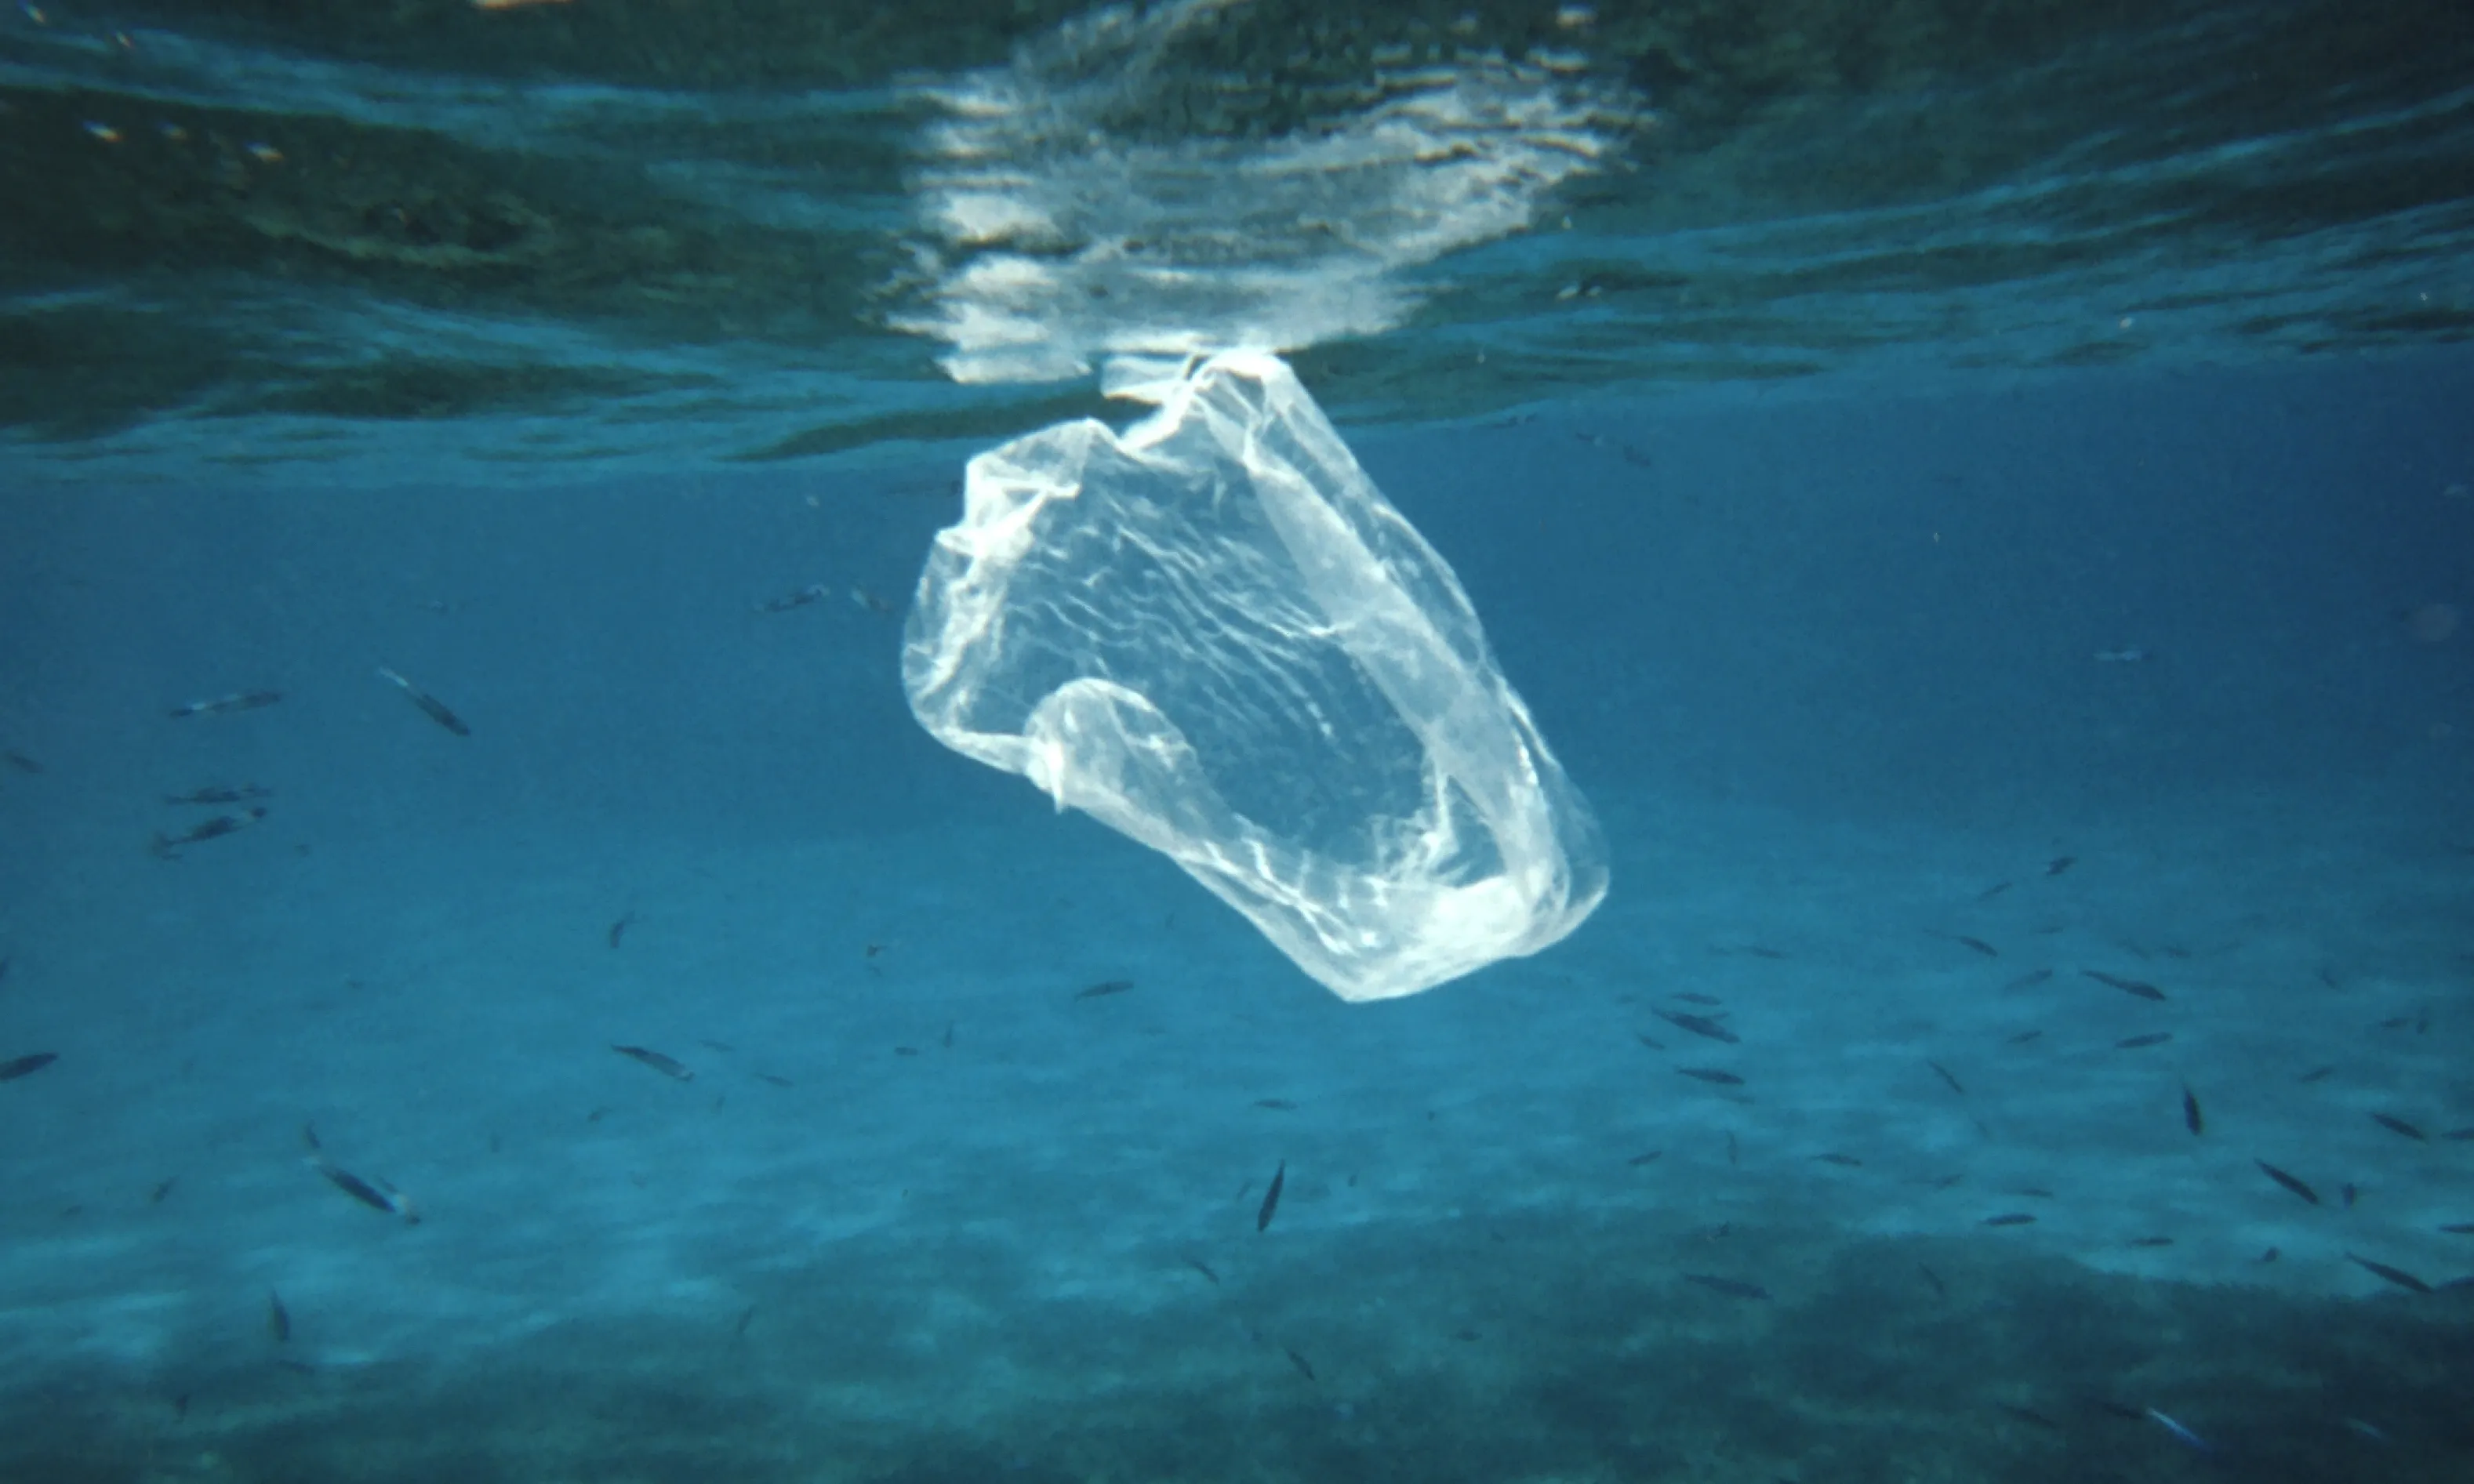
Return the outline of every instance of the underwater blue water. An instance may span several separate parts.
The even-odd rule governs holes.
[[[0,1087],[3,1456],[12,1478],[1486,1478],[2177,1476],[2201,1463],[2153,1406],[2252,1478],[2452,1478],[2466,1460],[2468,1204],[2474,829],[2470,639],[2474,363],[2437,354],[2195,372],[2114,369],[1827,396],[1722,393],[1539,403],[1494,424],[1366,430],[1360,457],[1464,578],[1509,672],[1607,827],[1613,894],[1565,944],[1400,1003],[1344,1007],[1155,857],[932,743],[901,705],[897,619],[847,595],[902,596],[954,503],[952,459],[852,476],[781,468],[505,493],[438,486],[12,490],[0,507],[5,650],[0,1055],[60,1058]],[[148,846],[229,806],[162,802],[210,784],[265,788],[263,822],[164,852]],[[413,1226],[320,1178],[319,1159],[415,1202]],[[391,665],[470,726],[450,734],[372,672]],[[174,719],[183,702],[263,687],[276,705]],[[1699,1037],[1658,1012],[1714,1017],[1737,1041]],[[612,1052],[658,1050],[692,1081]],[[761,611],[812,583],[832,600]]]
[[[1536,6],[651,4],[129,4],[0,12],[0,1484],[1128,1484],[1132,1481],[2344,1481],[2463,1484],[2474,1458],[2474,26],[2448,5]],[[905,616],[975,453],[1071,417],[1134,418],[1098,390],[1112,354],[1232,346],[1281,349],[1386,495],[1458,572],[1507,676],[1603,826],[1612,892],[1568,939],[1417,995],[1346,1005],[1164,858],[933,740],[904,701]]]

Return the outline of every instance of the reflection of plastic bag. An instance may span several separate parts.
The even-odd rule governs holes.
[[[936,738],[1158,850],[1241,912],[1307,972],[1350,1001],[1405,995],[1562,939],[1603,897],[1607,878],[1596,826],[1494,663],[1467,597],[1442,560],[1376,489],[1284,363],[1265,353],[1229,353],[1204,363],[1188,377],[1145,389],[1162,407],[1121,438],[1094,420],[1054,426],[972,459],[961,522],[939,533],[909,620],[903,674],[914,713]]]

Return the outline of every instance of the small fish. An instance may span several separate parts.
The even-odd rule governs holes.
[[[717,1053],[726,1055],[735,1053],[735,1046],[731,1043],[708,1038],[699,1038],[698,1044]]]
[[[1786,952],[1771,947],[1757,945],[1746,946],[1743,951],[1752,956],[1771,961],[1783,961],[1789,956]]]
[[[400,688],[411,701],[442,728],[460,737],[468,737],[472,734],[469,726],[445,705],[390,668],[381,666],[376,669],[377,676]]]
[[[1659,1007],[1653,1007],[1653,1013],[1670,1023],[1694,1034],[1726,1043],[1739,1043],[1739,1038],[1715,1019],[1689,1012],[1672,1011]]]
[[[2047,1429],[2057,1431],[2061,1429],[2061,1424],[2032,1409],[2013,1404],[2001,1403],[2001,1410],[2023,1421]]]
[[[292,1324],[288,1312],[278,1292],[270,1288],[268,1296],[268,1310],[267,1327],[271,1338],[276,1345],[288,1343],[292,1333]]]
[[[1707,1006],[1716,1006],[1723,1003],[1718,997],[1692,992],[1678,992],[1668,997],[1681,1001]]]
[[[1110,980],[1094,984],[1078,992],[1073,997],[1077,1001],[1119,994],[1131,991],[1135,986],[1135,982],[1130,980]]]
[[[1733,1167],[1737,1165],[1739,1152],[1736,1135],[1731,1130],[1726,1133],[1725,1148],[1728,1164]]]
[[[1957,1094],[1965,1095],[1966,1090],[1953,1074],[1937,1062],[1928,1059],[1926,1065],[1931,1069]]]
[[[1284,1159],[1279,1164],[1258,1209],[1257,1220],[1258,1233],[1266,1231],[1273,1218],[1284,1186],[1285,1163]]]
[[[1296,1349],[1284,1347],[1284,1352],[1295,1368],[1311,1383],[1317,1382],[1315,1372],[1307,1360]]]
[[[2015,1045],[2025,1044],[2039,1039],[2042,1033],[2040,1029],[2032,1029],[2013,1035],[2005,1040],[2005,1043]]]
[[[2008,1192],[2019,1197],[2051,1200],[2057,1198],[2054,1192],[2048,1188],[2037,1186],[2024,1186],[2015,1188]]]
[[[692,1080],[694,1073],[678,1061],[661,1052],[641,1046],[614,1044],[610,1048],[616,1052],[674,1079],[684,1082]]]
[[[367,1181],[321,1158],[314,1157],[309,1160],[310,1166],[347,1194],[375,1209],[403,1218],[408,1225],[418,1225],[422,1218],[407,1198],[382,1181]]]
[[[1221,1285],[1221,1281],[1215,1270],[1201,1260],[1190,1257],[1183,1259],[1185,1264],[1200,1274],[1214,1286]]]
[[[282,692],[268,690],[254,690],[193,702],[172,708],[167,714],[174,719],[266,707],[282,700]]]
[[[2151,1032],[2117,1041],[2114,1044],[2117,1049],[2137,1049],[2162,1044],[2174,1039],[2171,1032]]]
[[[2344,1256],[2353,1262],[2392,1284],[2418,1294],[2429,1295],[2435,1292],[2432,1286],[2413,1275],[2395,1267],[2360,1257],[2347,1251]]]
[[[1683,1075],[1710,1084],[1724,1086],[1744,1086],[1745,1078],[1723,1069],[1699,1067],[1677,1067],[1677,1071]]]
[[[12,766],[22,772],[33,775],[39,775],[46,771],[42,764],[22,752],[12,749],[0,752],[0,757],[4,757]]]
[[[2455,1141],[2474,1141],[2474,1125],[2446,1131],[2441,1137],[2444,1140]]]
[[[179,1181],[179,1176],[167,1178],[152,1187],[149,1196],[149,1205],[160,1205],[172,1192]]]
[[[265,819],[269,812],[264,805],[254,805],[242,815],[218,815],[201,822],[179,836],[168,836],[160,832],[155,833],[150,849],[156,855],[168,859],[178,859],[178,848],[235,833]]]
[[[2023,1212],[2009,1212],[1984,1218],[1980,1224],[1987,1227],[2012,1227],[2035,1224],[2037,1219],[2033,1214]]]
[[[756,610],[764,613],[778,613],[813,604],[830,595],[830,588],[823,585],[811,585],[787,595],[764,600],[757,605]]]
[[[2454,1223],[2442,1225],[2437,1229],[2443,1233],[2453,1234],[2474,1234],[2474,1223]]]
[[[1935,1271],[1928,1266],[1920,1262],[1917,1269],[1933,1290],[1937,1297],[1948,1298],[1948,1290],[1945,1282]]]
[[[2172,1236],[2157,1235],[2136,1237],[2129,1241],[2128,1245],[2134,1248],[2162,1248],[2173,1246],[2175,1240]]]
[[[2360,1193],[2355,1185],[2349,1182],[2342,1185],[2340,1190],[2341,1208],[2349,1210],[2355,1208]]]
[[[2160,989],[2146,982],[2118,976],[2098,970],[2082,969],[2081,973],[2085,976],[2141,998],[2163,1002],[2168,998]]]
[[[951,1049],[955,1042],[955,1023],[950,1021],[943,1030],[940,1039],[940,1047],[944,1049]]]
[[[1626,1162],[1628,1166],[1637,1167],[1647,1165],[1659,1160],[1662,1155],[1662,1149],[1649,1151],[1630,1158]]]
[[[2001,957],[1998,949],[1982,940],[1968,935],[1953,935],[1950,940],[1988,957]]]
[[[26,1077],[54,1064],[59,1059],[56,1053],[43,1052],[24,1055],[0,1063],[0,1082],[7,1082]]]
[[[5,981],[10,971],[13,958],[6,956],[0,956],[0,981]]]
[[[1635,1034],[1637,1041],[1650,1049],[1661,1051],[1666,1049],[1664,1043],[1636,1030]]]
[[[207,805],[243,802],[272,797],[272,791],[254,784],[238,785],[216,785],[202,787],[185,794],[164,796],[163,802],[176,805]]]
[[[775,1074],[759,1071],[756,1075],[762,1080],[772,1086],[786,1089],[794,1087],[795,1083],[790,1079]]]
[[[637,919],[635,912],[630,911],[623,914],[610,925],[606,934],[608,946],[614,950],[619,948],[624,935],[627,929]]]
[[[2321,1065],[2297,1077],[2296,1082],[2302,1084],[2312,1084],[2322,1080],[2331,1075],[2335,1068],[2329,1065]]]
[[[1718,1275],[1692,1273],[1685,1273],[1680,1275],[1689,1281],[1730,1298],[1751,1301],[1769,1301],[1772,1297],[1771,1293],[1759,1284]]]
[[[1298,1105],[1291,1100],[1280,1098],[1263,1098],[1254,1100],[1253,1104],[1255,1108],[1273,1111],[1294,1111]]]
[[[2290,1174],[2256,1158],[2254,1162],[2262,1171],[2280,1185],[2311,1205],[2317,1206],[2322,1204],[2320,1197],[2311,1186]]]
[[[2205,1121],[2199,1101],[2186,1084],[2182,1089],[2184,1120],[2188,1129],[2195,1137],[2204,1134]]]
[[[2070,870],[2075,863],[2076,857],[2065,855],[2053,858],[2047,863],[2043,874],[2049,876],[2056,876]]]
[[[1817,1162],[1825,1162],[1844,1167],[1861,1167],[1863,1161],[1859,1159],[1839,1152],[1825,1152],[1811,1157]]]
[[[2009,981],[2002,986],[2003,992],[2016,992],[2034,987],[2049,981],[2053,977],[2054,970],[2050,967],[2034,969]]]
[[[2010,889],[2012,882],[2005,880],[1997,883],[1979,893],[1976,898],[1979,901],[1987,901],[1997,898]]]
[[[2158,1423],[2179,1441],[2200,1452],[2214,1452],[2213,1447],[2193,1430],[2154,1407],[2145,1409],[2145,1415]]]
[[[734,1324],[732,1331],[734,1337],[744,1337],[757,1312],[757,1306],[752,1304],[743,1309]]]
[[[2383,1113],[2371,1113],[2368,1116],[2375,1122],[2395,1133],[2420,1142],[2429,1142],[2428,1136],[2416,1126],[2404,1120]]]

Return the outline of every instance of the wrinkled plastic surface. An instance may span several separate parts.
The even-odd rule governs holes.
[[[1054,426],[981,454],[969,463],[961,522],[938,534],[908,621],[903,678],[915,715],[936,738],[1162,852],[1245,916],[1305,971],[1348,1001],[1404,996],[1560,940],[1588,916],[1607,889],[1602,844],[1593,820],[1493,660],[1467,594],[1441,558],[1377,490],[1284,362],[1265,353],[1230,353],[1140,389],[1159,409],[1121,437],[1094,419]]]

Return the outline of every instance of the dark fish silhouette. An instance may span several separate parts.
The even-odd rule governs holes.
[[[1253,1104],[1255,1108],[1273,1111],[1294,1111],[1297,1106],[1292,1100],[1278,1098],[1264,1098],[1255,1100]]]
[[[418,1225],[422,1218],[407,1197],[385,1183],[365,1180],[314,1154],[308,1161],[311,1166],[345,1193],[375,1209],[402,1218],[407,1224]]]
[[[186,794],[164,796],[164,803],[180,805],[202,805],[244,802],[272,796],[272,791],[254,784],[238,785],[213,785],[198,788]]]
[[[2005,1043],[2014,1045],[2025,1044],[2038,1039],[2042,1034],[2040,1029],[2032,1029],[2008,1037]]]
[[[2429,1142],[2428,1136],[2417,1127],[2404,1120],[2386,1113],[2372,1112],[2369,1115],[2373,1121],[2393,1132],[2420,1142]]]
[[[1937,1297],[1947,1298],[1948,1292],[1946,1284],[1937,1273],[1928,1265],[1919,1262],[1918,1270],[1934,1291]]]
[[[1956,1094],[1965,1095],[1966,1090],[1953,1074],[1937,1062],[1928,1059],[1927,1064]]]
[[[1641,1166],[1654,1162],[1661,1157],[1663,1150],[1652,1150],[1633,1157],[1626,1161],[1629,1166]]]
[[[1077,993],[1073,997],[1077,1000],[1081,1000],[1113,995],[1128,992],[1135,988],[1135,982],[1130,980],[1110,980],[1092,985]]]
[[[0,752],[0,757],[4,757],[9,763],[23,773],[38,775],[46,771],[42,764],[21,752],[12,749]]]
[[[2082,969],[2081,973],[2085,976],[2141,998],[2163,1002],[2168,998],[2159,988],[2146,982],[2122,977],[2098,970]]]
[[[2388,1281],[2414,1293],[2428,1295],[2435,1291],[2432,1286],[2411,1274],[2389,1265],[2365,1258],[2348,1252],[2343,1255],[2353,1262]]]
[[[264,805],[254,805],[242,815],[218,815],[201,822],[179,836],[168,836],[158,831],[153,836],[151,852],[167,859],[177,859],[178,848],[234,833],[263,820],[269,812]]]
[[[1718,1275],[1692,1273],[1680,1275],[1687,1281],[1730,1298],[1752,1301],[1766,1301],[1772,1298],[1771,1293],[1759,1284]]]
[[[280,1345],[287,1343],[292,1333],[292,1326],[289,1314],[279,1294],[271,1288],[268,1295],[268,1331],[274,1343]]]
[[[265,707],[282,700],[282,692],[268,690],[255,690],[193,702],[172,708],[167,714],[174,719]]]
[[[2151,1032],[2123,1039],[2116,1041],[2115,1046],[2120,1049],[2133,1049],[2148,1047],[2168,1042],[2173,1039],[2171,1032]]]
[[[1273,1178],[1258,1209],[1257,1220],[1258,1233],[1267,1230],[1275,1213],[1284,1185],[1285,1160],[1279,1162]]]
[[[56,1053],[43,1052],[20,1056],[0,1064],[0,1082],[12,1081],[28,1076],[52,1065],[59,1059]]]
[[[2324,1079],[2333,1073],[2334,1066],[2322,1065],[2301,1075],[2296,1081],[2302,1084],[2313,1084]]]
[[[457,736],[470,737],[472,730],[452,710],[426,692],[417,687],[402,676],[389,668],[381,666],[376,671],[378,677],[396,685],[418,706],[441,727]]]
[[[2194,1092],[2185,1085],[2183,1089],[2183,1110],[2186,1126],[2195,1137],[2204,1133],[2204,1117],[2200,1105]]]
[[[2010,1227],[2035,1224],[2037,1219],[2033,1214],[2023,1212],[2008,1212],[1985,1218],[1980,1224],[1989,1227]]]
[[[149,1196],[149,1205],[159,1205],[166,1200],[178,1184],[178,1175],[164,1179],[151,1188]]]
[[[1693,1067],[1677,1067],[1677,1071],[1683,1075],[1710,1084],[1724,1086],[1743,1086],[1746,1079],[1732,1072],[1716,1068]]]
[[[2058,875],[2068,871],[2075,862],[2076,858],[2073,856],[2060,856],[2052,859],[2047,864],[2044,874],[2050,876]]]
[[[1199,1273],[1215,1286],[1220,1285],[1221,1280],[1213,1269],[1199,1259],[1190,1257],[1183,1259],[1187,1265]]]
[[[1678,992],[1668,997],[1682,1001],[1708,1006],[1716,1006],[1723,1003],[1718,997],[1704,993],[1689,992]]]
[[[2314,1206],[2322,1205],[2321,1198],[2311,1186],[2293,1176],[2265,1161],[2254,1159],[2254,1162],[2264,1173],[2286,1189]]]
[[[610,1047],[614,1051],[676,1080],[684,1082],[692,1080],[694,1073],[678,1061],[661,1052],[641,1046],[615,1044]]]
[[[1294,1349],[1284,1347],[1284,1352],[1293,1365],[1310,1383],[1317,1382],[1315,1372],[1306,1359]]]
[[[757,605],[757,611],[767,613],[779,613],[814,603],[830,595],[830,588],[822,585],[812,585],[787,595],[766,599]]]
[[[1846,1167],[1860,1167],[1863,1161],[1858,1158],[1836,1152],[1826,1152],[1812,1157],[1814,1161]]]
[[[2021,975],[2008,982],[2002,987],[2005,992],[2015,992],[2037,986],[2053,978],[2054,970],[2049,967],[2035,969]]]
[[[2174,1237],[2160,1235],[2150,1235],[2131,1239],[2128,1245],[2134,1248],[2163,1248],[2174,1245]]]
[[[1653,1006],[1653,1013],[1670,1023],[1694,1034],[1726,1043],[1739,1043],[1739,1038],[1715,1019],[1689,1012],[1674,1011]]]
[[[618,949],[620,945],[626,930],[636,919],[636,915],[631,911],[623,914],[610,925],[607,931],[607,941],[609,948]]]
[[[1951,940],[1988,957],[2000,957],[1999,949],[1983,941],[1974,937],[1963,935],[1953,935]]]
[[[2012,883],[2004,879],[1979,893],[1977,899],[1980,901],[1991,900],[2010,889]]]

